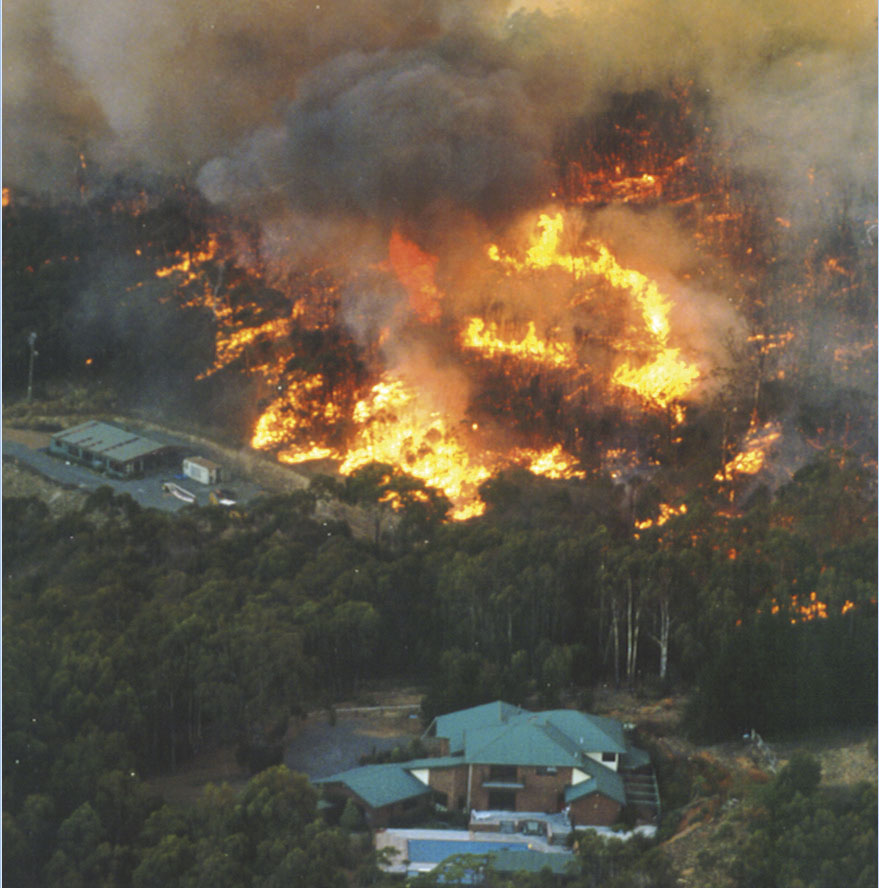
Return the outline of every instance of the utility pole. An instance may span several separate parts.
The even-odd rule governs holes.
[[[35,344],[37,337],[37,332],[31,332],[28,336],[28,341],[30,349],[27,393],[27,401],[29,404],[32,400],[33,384],[34,361],[38,353],[35,349]]]

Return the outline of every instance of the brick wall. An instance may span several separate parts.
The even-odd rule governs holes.
[[[466,807],[467,787],[468,766],[463,764],[459,767],[439,769],[430,769],[429,784],[431,788],[446,795],[447,799],[447,807],[451,810],[461,810]]]
[[[614,823],[619,817],[622,806],[616,801],[598,793],[592,793],[573,802],[570,807],[569,815],[573,824],[580,825],[608,826]]]
[[[539,774],[536,767],[518,767],[517,772],[517,781],[525,786],[516,792],[516,811],[556,813],[564,807],[563,795],[564,788],[571,783],[572,771],[571,767],[559,768],[556,774]],[[483,787],[483,783],[490,780],[490,765],[474,765],[471,798],[471,807],[478,810],[489,810],[489,789]]]
[[[563,797],[565,787],[570,784],[572,775],[572,768],[558,768],[556,775],[538,773],[538,768],[530,767],[528,768],[519,768],[519,780],[525,784],[525,789],[517,793],[517,810],[552,813],[560,812],[565,805]]]

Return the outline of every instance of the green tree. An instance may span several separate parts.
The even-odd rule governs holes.
[[[339,825],[344,829],[351,832],[359,831],[363,826],[364,823],[362,814],[352,799],[348,798],[339,820]]]

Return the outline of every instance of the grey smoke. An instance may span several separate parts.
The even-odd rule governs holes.
[[[487,219],[500,218],[542,197],[548,188],[544,161],[550,149],[551,130],[533,110],[518,73],[509,69],[484,71],[478,63],[463,71],[433,52],[348,53],[313,70],[300,82],[297,99],[288,107],[282,127],[261,131],[239,144],[229,155],[207,164],[197,182],[211,200],[252,206],[282,195],[296,211],[341,213],[388,220],[419,217],[442,203],[466,207]]]

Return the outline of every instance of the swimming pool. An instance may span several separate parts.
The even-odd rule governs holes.
[[[525,842],[471,841],[432,839],[418,839],[410,838],[408,842],[408,857],[411,863],[439,863],[451,856],[461,854],[471,854],[482,855],[506,849],[526,849],[530,846]]]

